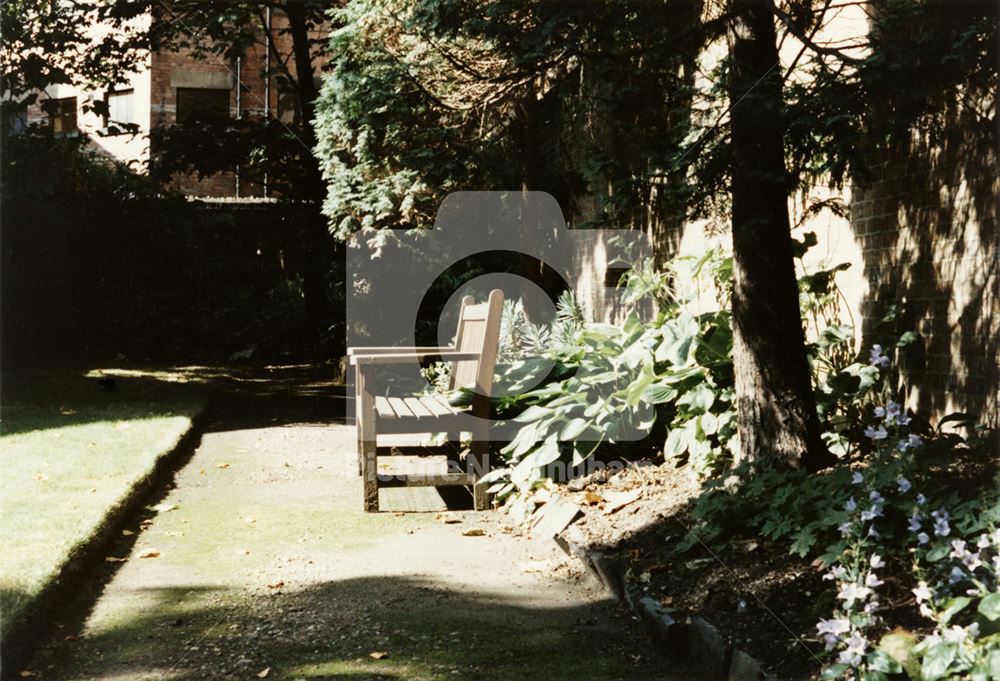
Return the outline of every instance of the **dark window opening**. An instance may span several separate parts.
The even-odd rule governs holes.
[[[230,90],[226,89],[177,88],[176,121],[181,125],[227,120],[230,116]]]
[[[78,132],[77,117],[77,97],[69,97],[71,98],[50,99],[43,102],[43,109],[49,114],[49,123],[53,133],[57,135],[68,135]]]

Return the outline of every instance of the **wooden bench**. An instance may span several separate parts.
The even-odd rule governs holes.
[[[358,441],[358,467],[363,479],[364,510],[378,512],[380,487],[472,485],[475,509],[482,510],[488,508],[488,495],[479,480],[489,469],[489,405],[498,346],[504,292],[494,289],[485,303],[476,304],[470,295],[462,300],[454,347],[385,347],[349,348],[348,355],[355,368],[355,389]],[[380,367],[411,364],[434,359],[452,362],[449,389],[468,388],[475,392],[469,407],[454,407],[440,394],[403,397],[380,396],[375,394]],[[448,453],[448,448],[395,448],[378,445],[378,436],[394,434],[427,434],[445,433],[450,444],[459,441],[462,433],[472,433],[470,449],[464,453],[452,448],[448,470],[442,473],[409,475],[396,473],[382,476],[377,471],[378,457],[393,455],[426,455],[432,453]]]

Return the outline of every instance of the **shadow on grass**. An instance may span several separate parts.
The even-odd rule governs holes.
[[[327,582],[300,590],[220,591],[210,586],[146,589],[128,593],[129,602],[111,602],[91,620],[91,630],[82,633],[82,617],[65,625],[63,640],[55,638],[35,660],[32,670],[41,679],[158,677],[171,679],[248,678],[270,668],[268,679],[420,679],[443,678],[480,679],[664,679],[665,662],[656,656],[628,618],[610,619],[606,602],[562,608],[552,600],[542,606],[526,603],[508,595],[460,591],[451,586],[417,578],[373,577]],[[371,653],[387,653],[382,659],[374,659]]]
[[[118,422],[184,412],[194,403],[208,400],[211,406],[207,423],[208,431],[245,429],[306,422],[328,423],[343,420],[346,411],[344,387],[333,380],[334,368],[322,365],[236,369],[213,367],[175,367],[163,369],[108,369],[85,372],[30,370],[4,372],[0,388],[0,419],[3,435],[69,427],[99,422]]]

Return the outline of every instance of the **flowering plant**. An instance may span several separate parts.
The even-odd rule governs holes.
[[[870,468],[883,474],[877,476],[855,471],[851,480],[852,488],[842,507],[846,516],[838,529],[843,539],[843,550],[824,579],[835,582],[838,603],[831,619],[821,619],[815,629],[828,650],[836,656],[824,671],[823,678],[887,679],[890,674],[904,673],[915,679],[967,678],[985,681],[1000,678],[1000,533],[997,506],[980,511],[977,502],[960,504],[951,509],[917,491],[905,471],[913,468],[911,456],[925,445],[920,437],[905,430],[911,420],[901,405],[891,402],[873,409],[874,422],[864,430],[875,446],[876,456]],[[914,583],[910,591],[921,617],[926,620],[931,631],[920,638],[899,629],[874,642],[873,634],[883,625],[881,596],[886,564],[891,561],[897,568],[909,564],[909,575],[901,575]],[[872,348],[871,365],[886,368],[889,362],[878,345]],[[895,534],[892,519],[906,519],[902,543],[889,538]],[[884,485],[885,471],[892,471],[896,478],[890,488]]]

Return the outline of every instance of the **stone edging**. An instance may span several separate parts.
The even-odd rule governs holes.
[[[741,650],[729,646],[716,628],[701,617],[686,614],[676,609],[665,607],[652,597],[644,594],[642,587],[628,581],[622,560],[599,551],[591,551],[577,541],[556,535],[555,540],[566,553],[578,559],[590,575],[597,580],[614,599],[625,606],[642,621],[651,636],[671,656],[685,659],[705,671],[710,678],[726,681],[774,681],[774,677],[766,673],[759,661]]]

